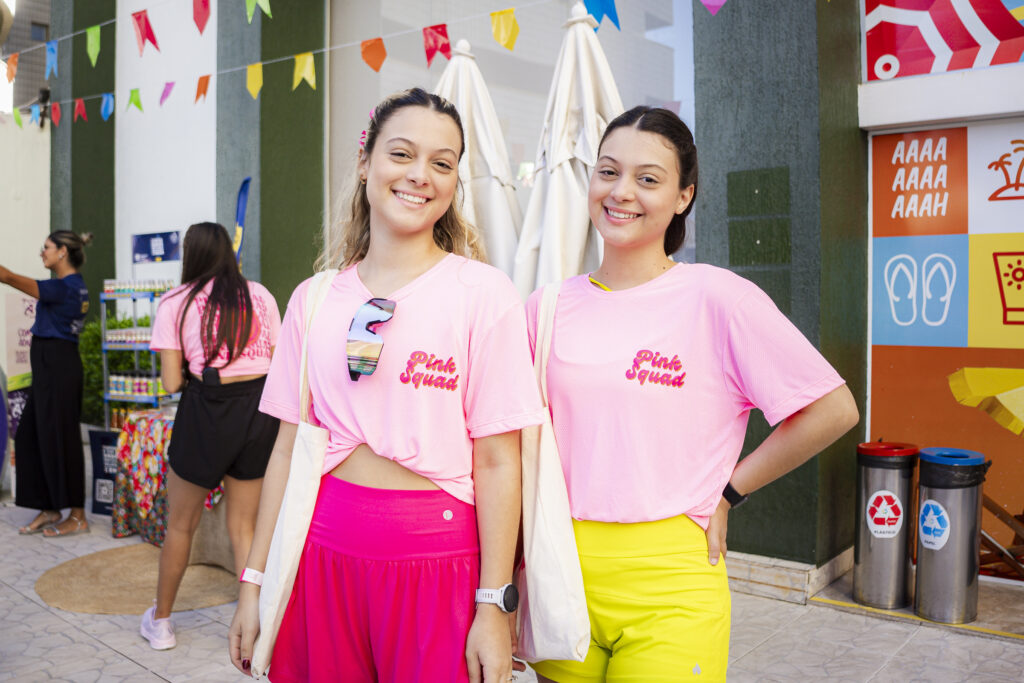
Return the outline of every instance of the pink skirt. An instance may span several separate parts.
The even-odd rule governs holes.
[[[440,490],[416,491],[376,489],[358,486],[326,474],[322,479],[314,514],[291,596],[273,652],[269,676],[274,683],[317,681],[468,681],[465,646],[475,607],[474,594],[479,582],[479,548],[475,508]]]

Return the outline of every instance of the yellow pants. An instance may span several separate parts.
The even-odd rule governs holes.
[[[731,602],[724,559],[715,566],[709,565],[706,533],[685,515],[660,521],[628,524],[574,521],[577,546],[581,562],[591,627],[591,642],[585,661],[546,661],[532,665],[539,674],[560,683],[582,682],[647,683],[689,680],[726,681],[730,627]]]

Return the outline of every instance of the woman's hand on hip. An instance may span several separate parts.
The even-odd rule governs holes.
[[[709,563],[714,566],[718,564],[719,556],[724,560],[727,550],[726,539],[727,535],[729,504],[723,497],[715,512],[711,517],[706,531],[709,554]]]
[[[254,642],[259,632],[259,587],[252,584],[241,583],[238,605],[229,630],[229,653],[232,663],[244,674],[251,675],[251,660],[254,647]]]
[[[512,654],[508,616],[495,605],[482,604],[477,606],[475,617],[467,638],[466,653],[470,683],[506,683],[512,676]]]

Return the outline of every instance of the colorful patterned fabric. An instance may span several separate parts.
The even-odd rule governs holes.
[[[166,487],[164,481],[167,468],[167,450],[173,430],[174,421],[159,410],[147,410],[129,414],[118,440],[117,451],[118,468],[116,477],[114,501],[112,509],[112,534],[118,538],[140,533],[145,541],[158,546],[162,545],[166,528]],[[220,501],[223,493],[222,485],[208,493],[205,503],[206,509],[210,509]]]

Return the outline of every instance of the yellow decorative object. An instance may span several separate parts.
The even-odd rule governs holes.
[[[1020,436],[1024,431],[1024,369],[1014,368],[963,368],[948,376],[949,385],[955,399],[964,406],[977,407],[987,413],[1002,426]]]

